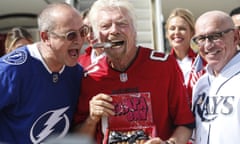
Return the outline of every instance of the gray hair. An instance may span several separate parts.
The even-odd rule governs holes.
[[[93,28],[94,34],[98,39],[99,35],[99,31],[97,25],[98,24],[97,17],[99,11],[102,10],[103,10],[108,7],[114,8],[116,7],[118,9],[122,9],[126,10],[129,16],[132,21],[133,27],[134,27],[134,31],[136,32],[137,26],[135,11],[133,5],[128,1],[130,0],[97,0],[92,6],[89,13],[89,19],[91,24]]]
[[[58,9],[59,8],[63,7],[70,8],[74,9],[75,10],[72,6],[64,2],[60,2],[58,3],[54,3],[50,4],[45,8],[42,10],[38,16],[38,25],[39,31],[49,31],[53,30],[56,25],[56,24],[55,20],[54,15],[55,12],[59,12]],[[79,13],[77,10],[75,11]]]

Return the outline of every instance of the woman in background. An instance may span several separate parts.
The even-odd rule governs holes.
[[[188,89],[189,104],[191,104],[191,95],[192,90],[191,87],[187,87],[190,79],[190,74],[192,67],[192,65],[197,55],[197,54],[191,47],[191,39],[195,32],[194,28],[195,22],[194,16],[193,16],[192,12],[187,9],[181,8],[175,8],[170,14],[167,20],[166,25],[166,36],[168,40],[171,47],[170,55],[173,55],[176,59],[181,69],[184,76],[184,82]]]
[[[31,34],[25,29],[21,27],[15,27],[11,29],[7,34],[5,42],[5,53],[8,53],[15,49],[24,45],[33,43],[33,39]]]

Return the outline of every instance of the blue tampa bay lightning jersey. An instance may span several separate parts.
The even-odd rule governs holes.
[[[40,143],[53,135],[57,138],[60,138],[66,135],[69,130],[71,123],[73,114],[75,111],[80,91],[80,87],[82,76],[82,67],[78,64],[73,67],[64,66],[59,73],[54,73],[50,72],[40,55],[36,44],[20,47],[16,50],[0,58],[0,133],[0,143],[15,144],[29,144],[33,143],[36,144]]]

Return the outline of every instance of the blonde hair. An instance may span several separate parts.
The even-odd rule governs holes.
[[[183,8],[175,8],[170,14],[166,22],[165,28],[168,29],[169,23],[170,20],[175,17],[180,17],[185,20],[188,24],[190,28],[194,35],[195,31],[195,27],[194,29],[195,23],[195,19],[191,11],[187,9]]]
[[[16,28],[12,28],[7,34],[5,42],[5,52],[8,53],[15,49],[14,45],[15,45],[18,40],[25,39],[28,41],[30,42],[28,43],[32,43],[33,41],[32,35],[25,29],[21,27],[14,27]]]

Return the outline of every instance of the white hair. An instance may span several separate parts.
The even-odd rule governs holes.
[[[99,36],[99,30],[97,26],[98,26],[97,15],[98,17],[98,12],[105,9],[109,7],[114,8],[116,7],[118,9],[123,9],[125,10],[132,21],[134,29],[135,33],[136,32],[137,26],[136,22],[136,18],[135,11],[133,5],[128,1],[130,0],[98,0],[94,2],[91,8],[88,16],[91,24],[93,28],[94,35],[97,39]]]

